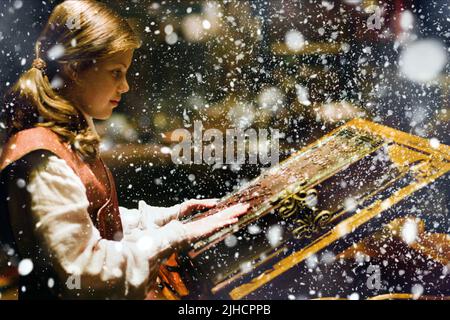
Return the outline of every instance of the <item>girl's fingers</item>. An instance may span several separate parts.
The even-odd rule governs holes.
[[[210,216],[198,220],[188,224],[192,231],[191,231],[194,238],[202,237],[210,234],[224,227],[238,222],[238,217],[248,211],[249,205],[247,204],[238,204],[224,210]]]
[[[222,220],[216,227],[211,231],[215,231],[227,226],[230,225],[234,224],[238,222],[238,218],[233,218],[231,219]]]
[[[250,204],[246,204],[241,203],[234,205],[231,207],[230,207],[223,211],[232,216],[237,216],[242,214],[248,211],[249,205]]]
[[[219,201],[219,199],[204,199],[200,200],[196,199],[190,199],[192,200],[188,200],[185,205],[187,210],[191,211],[194,210],[208,208],[212,208],[216,206]]]
[[[226,219],[234,218],[242,215],[248,211],[249,207],[249,205],[247,204],[237,204],[222,211],[216,214],[221,218]]]
[[[190,201],[192,201],[191,207],[201,208],[207,208],[216,206],[219,201],[219,199],[205,199],[199,200],[195,199]]]
[[[202,209],[208,208],[212,208],[216,206],[219,200],[220,199],[204,199],[200,200],[196,199],[193,199],[186,201],[179,205],[180,207],[179,212],[179,216],[182,217],[189,215],[192,211]]]

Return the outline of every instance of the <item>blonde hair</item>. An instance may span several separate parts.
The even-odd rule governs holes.
[[[98,60],[118,52],[139,48],[141,42],[126,20],[103,4],[93,0],[67,0],[55,7],[35,46],[35,53],[36,57],[31,68],[22,75],[9,92],[6,98],[5,114],[9,135],[21,130],[38,126],[48,128],[59,135],[63,141],[70,143],[73,149],[85,158],[90,159],[94,158],[98,155],[99,137],[90,128],[81,112],[69,101],[62,96],[57,88],[53,88],[49,78],[62,80],[64,76],[62,72],[64,64],[76,72],[84,70],[89,67]]]

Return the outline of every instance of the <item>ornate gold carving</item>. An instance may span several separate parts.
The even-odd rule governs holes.
[[[293,222],[295,226],[292,232],[293,236],[297,239],[310,238],[316,233],[324,228],[330,221],[333,215],[329,211],[325,210],[319,211],[316,206],[317,204],[318,193],[316,189],[304,189],[308,182],[305,180],[301,180],[294,188],[288,189],[280,193],[276,200],[272,201],[273,205],[278,206],[277,213],[285,220],[295,215]]]
[[[232,289],[229,293],[230,299],[241,299],[264,286],[295,266],[334,243],[349,233],[353,232],[370,220],[381,216],[386,209],[393,207],[425,186],[430,184],[450,171],[450,147],[442,144],[437,148],[432,148],[428,140],[361,119],[356,119],[349,122],[344,126],[360,131],[372,133],[386,143],[393,144],[389,147],[391,160],[398,166],[405,166],[405,173],[413,173],[416,179],[399,190],[394,192],[386,200],[378,200],[366,206],[348,218],[341,222],[306,246],[278,262],[271,267],[249,281]],[[343,129],[337,129],[320,140],[319,143],[332,136],[340,133]],[[284,194],[285,198],[277,199],[276,203],[281,206],[283,200],[290,195]],[[299,152],[305,152],[306,149],[311,150],[316,145],[311,145]],[[348,130],[340,134],[353,136]],[[405,152],[405,148],[409,148],[412,152]],[[416,152],[422,153],[424,156],[417,156]]]

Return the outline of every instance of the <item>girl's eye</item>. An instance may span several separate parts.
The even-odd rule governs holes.
[[[118,79],[119,78],[121,77],[122,73],[120,70],[114,70],[113,72],[113,76]]]

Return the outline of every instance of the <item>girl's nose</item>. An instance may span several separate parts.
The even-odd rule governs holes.
[[[126,79],[124,79],[121,83],[121,84],[118,91],[119,91],[121,95],[122,94],[128,92],[130,88],[128,83]]]

